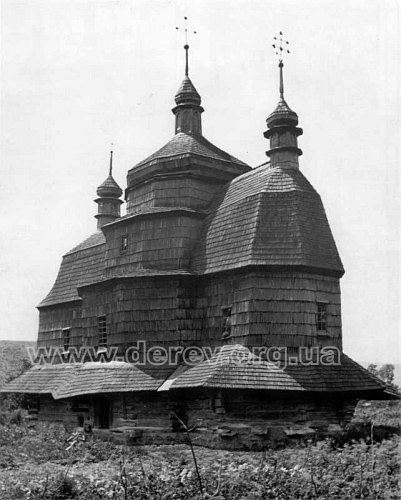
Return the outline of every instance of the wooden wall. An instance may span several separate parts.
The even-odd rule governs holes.
[[[62,328],[70,328],[70,345],[77,347],[83,346],[83,335],[81,313],[81,301],[52,306],[41,309],[39,315],[39,327],[37,347],[54,347],[63,348],[63,339]]]
[[[183,211],[154,214],[145,217],[141,215],[105,229],[107,233],[105,267],[105,272],[107,276],[126,274],[142,268],[147,268],[167,270],[172,269],[187,269],[192,249],[198,239],[202,223],[203,215]],[[121,252],[121,241],[123,234],[128,237],[128,246],[125,252]]]
[[[40,347],[62,346],[62,328],[71,327],[71,346],[97,346],[97,317],[106,315],[108,324],[110,345],[125,347],[139,340],[146,340],[150,345],[221,345],[224,328],[223,307],[232,307],[231,323],[232,342],[253,346],[285,346],[290,347],[326,345],[342,348],[340,290],[338,278],[303,273],[251,271],[242,273],[199,277],[188,275],[144,277],[111,281],[82,289],[82,308],[76,303],[50,307],[41,310],[38,342]],[[327,303],[327,332],[319,332],[316,325],[317,303],[322,301]]]
[[[221,187],[221,183],[199,178],[187,176],[160,176],[134,187],[129,190],[127,200],[127,213],[131,214],[136,212],[145,211],[153,207],[184,207],[196,209],[204,209],[209,205],[215,194]]]
[[[108,324],[110,345],[124,346],[128,347],[139,340],[145,340],[149,346],[153,344],[164,345],[168,344],[179,345],[183,342],[191,342],[193,338],[200,337],[202,319],[195,317],[201,314],[194,306],[191,277],[181,276],[176,277],[164,276],[153,278],[143,278],[121,281],[114,285],[105,285],[83,290],[82,324],[85,332],[86,344],[96,346],[98,332],[97,327],[97,317],[106,315]]]
[[[120,393],[107,395],[112,411],[110,418],[110,435],[119,437],[133,444],[161,443],[173,443],[185,440],[185,436],[175,414],[190,427],[196,427],[192,434],[196,444],[219,448],[234,449],[262,449],[281,445],[292,440],[305,439],[324,436],[337,432],[351,419],[356,403],[355,395],[304,394],[300,393],[287,394],[269,391],[217,390],[206,390],[199,389],[166,393],[147,392],[139,393]],[[95,396],[82,396],[65,400],[55,400],[50,396],[43,395],[41,399],[38,415],[39,420],[61,422],[71,428],[78,427],[78,420],[97,428],[96,419]]]
[[[78,418],[79,416],[83,417],[85,423],[94,424],[94,412],[90,396],[84,397],[67,399],[55,400],[51,395],[41,395],[39,400],[38,419],[42,421],[56,422],[60,422],[71,428],[77,427],[79,422]]]
[[[222,390],[207,393],[194,390],[190,401],[187,397],[187,418],[188,426],[196,426],[199,434],[197,443],[212,447],[230,449],[260,449],[279,446],[294,440],[326,436],[339,431],[352,417],[357,401],[355,396],[351,396],[327,394],[277,393],[265,391]]]
[[[202,339],[221,340],[222,330],[222,307],[232,306],[232,334],[235,342],[242,343],[246,345],[289,346],[333,345],[341,348],[341,303],[339,279],[321,275],[293,272],[281,272],[253,271],[248,273],[243,272],[232,275],[204,277],[199,282],[196,305],[203,313]],[[316,324],[317,302],[327,302],[327,332],[318,332]]]

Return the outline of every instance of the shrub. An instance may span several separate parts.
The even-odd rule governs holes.
[[[77,481],[73,478],[64,474],[59,474],[56,480],[52,494],[53,498],[58,500],[75,498],[78,494]]]
[[[9,418],[9,420],[10,424],[21,425],[23,418],[22,410],[19,408],[20,409],[13,410],[10,415]]]
[[[0,496],[9,500],[70,499],[89,500],[102,499],[127,500],[200,500],[200,489],[190,449],[187,445],[130,447],[99,441],[94,436],[82,441],[80,433],[69,435],[61,425],[37,423],[35,430],[23,424],[0,427],[0,466],[14,471],[4,470],[0,476]],[[256,500],[269,499],[282,500],[297,499],[352,500],[365,497],[386,500],[398,498],[398,484],[400,473],[398,450],[401,441],[398,436],[372,443],[368,440],[344,442],[340,448],[335,448],[329,440],[314,443],[310,442],[304,447],[269,450],[264,453],[227,451],[195,448],[205,499]]]

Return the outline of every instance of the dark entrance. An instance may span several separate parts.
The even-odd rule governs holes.
[[[112,403],[108,398],[99,397],[94,400],[94,426],[98,428],[105,429],[111,428],[112,420]]]

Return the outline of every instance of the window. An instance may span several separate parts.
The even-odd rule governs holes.
[[[62,330],[62,334],[63,348],[64,352],[68,352],[69,351],[70,343],[70,327],[66,328],[63,328]]]
[[[98,346],[101,347],[107,347],[107,342],[108,332],[106,316],[101,316],[97,318],[98,322]]]
[[[232,307],[230,306],[228,307],[222,307],[222,313],[223,317],[222,324],[222,337],[225,338],[229,337],[231,334],[231,315]]]
[[[318,302],[317,305],[317,330],[320,331],[327,331],[327,303]]]
[[[128,235],[126,234],[124,235],[122,235],[121,240],[120,252],[123,253],[127,251],[128,245]]]

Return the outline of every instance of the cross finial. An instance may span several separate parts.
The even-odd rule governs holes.
[[[273,37],[274,41],[272,45],[279,59],[280,77],[280,98],[283,99],[284,97],[283,71],[283,67],[284,65],[283,60],[284,54],[288,53],[289,54],[290,52],[288,48],[289,42],[283,39],[283,33],[281,30],[279,33],[279,37]]]
[[[110,160],[109,174],[110,176],[112,175],[113,161],[113,143],[111,143]]]
[[[283,33],[281,30],[279,33],[279,37],[273,37],[274,41],[274,45],[273,43],[272,46],[275,50],[276,54],[279,58],[279,61],[283,61],[284,54],[287,53],[289,54],[290,52],[288,48],[289,42],[283,39]]]
[[[187,24],[188,19],[187,16],[184,16],[184,25],[185,39],[185,43],[184,48],[186,52],[186,61],[185,72],[185,76],[188,76],[189,71],[188,52],[189,48],[188,41],[188,28]],[[198,32],[194,31],[190,31],[190,33],[196,34]],[[177,27],[176,26],[176,30],[178,30],[181,28]]]

